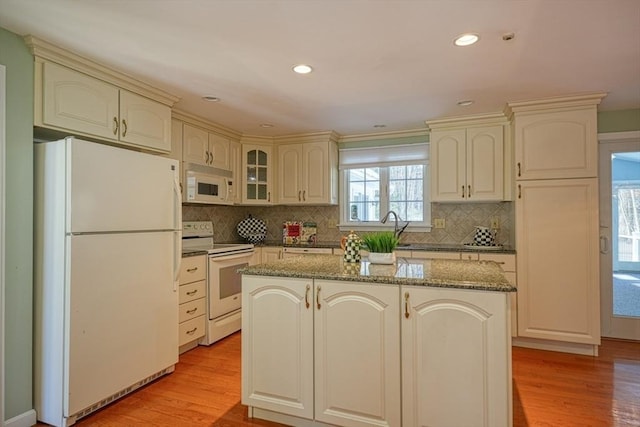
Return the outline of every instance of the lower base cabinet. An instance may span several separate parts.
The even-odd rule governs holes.
[[[242,396],[243,404],[325,423],[344,426],[400,426],[400,370],[399,311],[397,287],[316,280],[314,285],[313,280],[263,277],[243,277]]]
[[[292,425],[387,426],[510,426],[512,422],[511,399],[511,359],[509,325],[509,294],[505,293],[375,284],[371,283],[257,276],[243,276],[242,403],[250,407],[250,414]]]
[[[409,287],[403,287],[402,356],[402,372],[403,426],[434,426],[443,427],[474,426],[495,427],[512,425],[511,350],[508,310],[510,295],[506,293]]]

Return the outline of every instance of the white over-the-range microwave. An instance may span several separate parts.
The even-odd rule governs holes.
[[[235,192],[231,172],[219,169],[203,166],[185,163],[186,202],[191,203],[220,204],[233,204]]]

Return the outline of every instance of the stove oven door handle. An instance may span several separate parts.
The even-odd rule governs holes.
[[[210,261],[211,260],[220,261],[224,261],[242,258],[249,258],[253,255],[254,251],[255,250],[251,250],[251,251],[233,254],[209,254]]]

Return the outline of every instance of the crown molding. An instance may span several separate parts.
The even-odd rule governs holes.
[[[462,116],[454,116],[424,121],[427,126],[428,126],[429,130],[446,128],[465,127],[483,125],[504,125],[508,124],[508,117],[502,112],[494,112],[490,113]]]
[[[580,108],[588,108],[597,106],[607,94],[606,92],[596,92],[592,93],[587,93],[546,98],[533,100],[510,102],[505,106],[504,113],[510,120],[514,114],[527,113],[534,113],[552,110],[558,111],[565,110],[574,110]]]
[[[398,139],[416,137],[425,137],[429,134],[427,129],[414,129],[410,130],[394,131],[376,133],[359,134],[339,136],[338,142],[342,143],[347,143],[379,140]]]
[[[296,143],[313,142],[328,142],[330,141],[337,142],[340,137],[335,131],[326,131],[322,132],[318,132],[297,134],[285,135],[274,137],[274,142],[278,144]]]
[[[172,118],[176,119],[189,124],[206,129],[206,130],[226,137],[238,141],[242,138],[242,134],[236,131],[193,114],[174,108],[172,111]]]
[[[31,35],[26,35],[23,39],[37,61],[50,61],[70,68],[76,71],[81,72],[119,87],[172,107],[180,98],[168,92],[157,88],[126,74],[87,58],[38,38]]]

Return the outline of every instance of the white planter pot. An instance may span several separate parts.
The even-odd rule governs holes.
[[[373,264],[391,264],[395,263],[396,259],[395,253],[382,253],[370,252],[368,256],[368,261]]]

